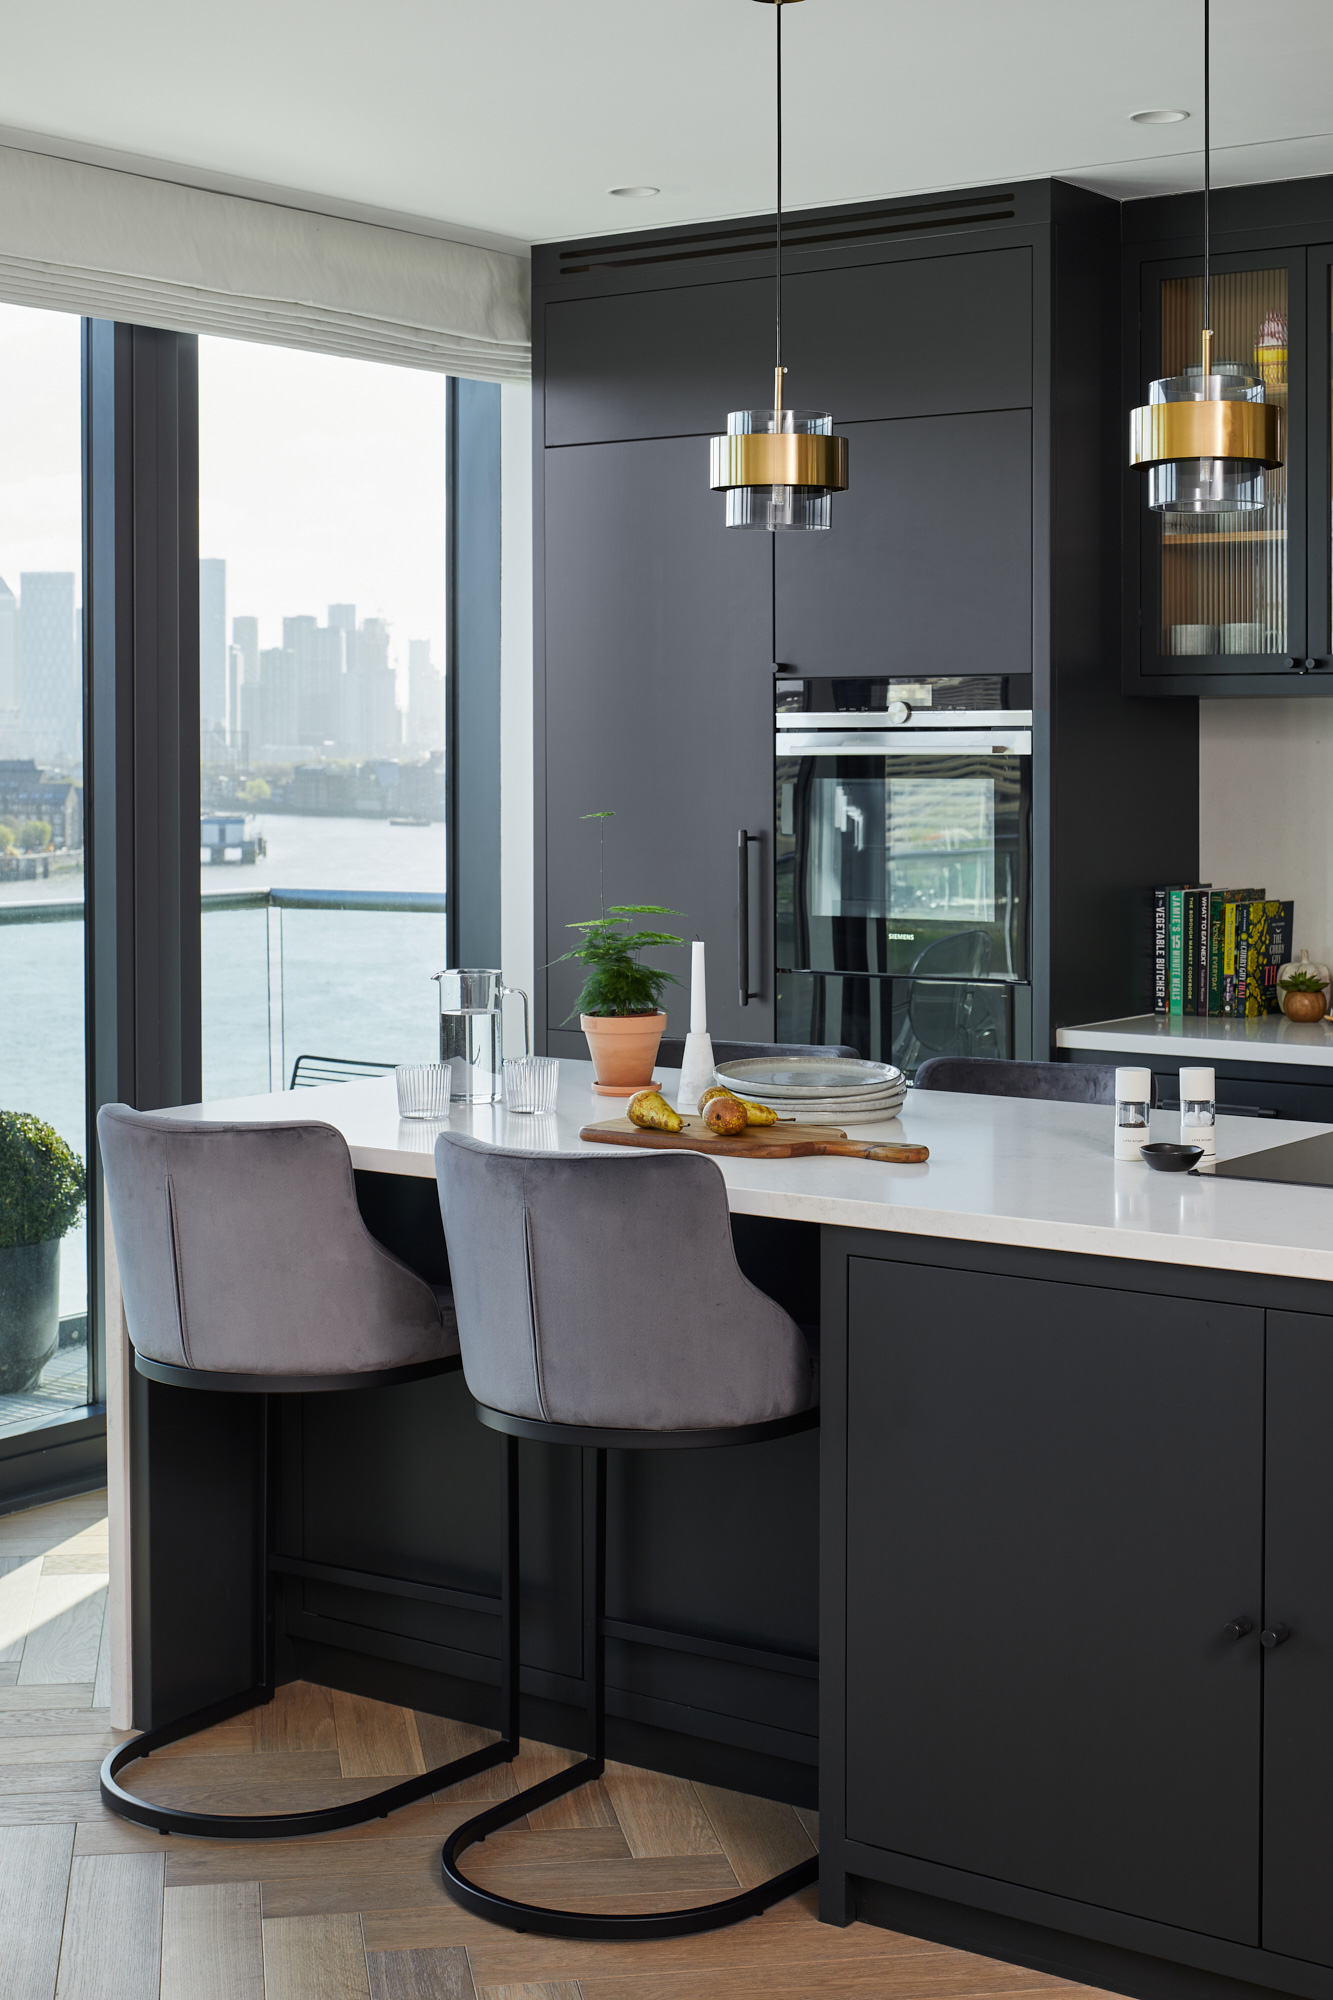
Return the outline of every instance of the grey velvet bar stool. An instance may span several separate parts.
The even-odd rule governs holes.
[[[934,1057],[919,1065],[913,1083],[917,1089],[981,1094],[1095,1104],[1115,1104],[1115,1068],[1111,1065],[1059,1063],[1006,1058]]]
[[[860,1051],[849,1045],[794,1043],[771,1043],[729,1040],[712,1038],[712,1046],[715,1063],[755,1058],[795,1056],[857,1058]],[[663,1036],[656,1061],[661,1067],[680,1068],[683,1058],[684,1038]]]
[[[818,1424],[816,1392],[806,1344],[797,1323],[741,1274],[733,1249],[725,1184],[715,1161],[694,1153],[544,1154],[490,1145],[446,1131],[436,1141],[435,1158],[465,1377],[482,1423],[509,1436],[579,1447],[584,1462],[584,1652],[587,1751],[582,1761],[475,1816],[450,1834],[441,1854],[445,1885],[454,1900],[475,1914],[515,1929],[589,1940],[680,1936],[738,1922],[816,1880],[817,1856],[755,1887],[704,1906],[631,1915],[574,1912],[527,1904],[479,1886],[463,1872],[459,1856],[488,1835],[603,1774],[605,1753],[606,1451],[716,1448],[785,1437]],[[515,1603],[507,1667],[513,1686],[518,1680],[518,1611]]]
[[[350,1152],[340,1132],[324,1123],[234,1124],[184,1121],[110,1104],[98,1115],[98,1132],[125,1308],[138,1373],[186,1389],[263,1397],[262,1493],[264,1570],[259,1622],[261,1667],[258,1686],[141,1734],[110,1753],[101,1768],[101,1797],[111,1811],[161,1832],[257,1839],[314,1834],[363,1823],[517,1754],[516,1688],[501,1682],[502,1740],[360,1800],[318,1810],[255,1815],[186,1810],[140,1798],[121,1785],[118,1775],[133,1761],[274,1698],[276,1577],[307,1567],[276,1549],[277,1427],[272,1418],[276,1396],[391,1386],[458,1370],[461,1364],[451,1293],[420,1278],[371,1236],[358,1209]],[[468,1608],[498,1610],[503,1634],[510,1617],[512,1568],[505,1564],[499,1600],[467,1598]],[[517,1475],[516,1446],[508,1447],[502,1502],[506,1537]]]

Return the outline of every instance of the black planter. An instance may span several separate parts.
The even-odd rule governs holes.
[[[59,1335],[59,1238],[35,1244],[0,1247],[0,1394],[22,1393],[35,1387],[45,1364],[56,1351]]]

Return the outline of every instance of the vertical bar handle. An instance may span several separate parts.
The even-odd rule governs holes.
[[[762,998],[761,992],[750,988],[749,940],[750,936],[749,909],[749,845],[759,845],[762,837],[758,834],[752,835],[744,828],[738,831],[738,997],[741,1008],[747,1006],[750,1000]]]

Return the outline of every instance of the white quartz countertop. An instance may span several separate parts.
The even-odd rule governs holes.
[[[779,1161],[720,1159],[732,1211],[874,1230],[1333,1281],[1333,1190],[1154,1173],[1141,1163],[1116,1163],[1111,1156],[1113,1113],[1109,1108],[912,1090],[898,1120],[849,1128],[851,1137],[926,1143],[932,1156],[925,1165],[905,1166],[834,1157]],[[437,1123],[399,1120],[393,1077],[180,1108],[174,1117],[234,1121],[321,1120],[343,1132],[359,1169],[432,1178]],[[590,1064],[561,1059],[558,1110],[538,1117],[519,1116],[501,1106],[455,1107],[447,1126],[491,1142],[538,1150],[587,1150],[577,1134],[584,1123],[623,1115],[623,1102],[592,1095]],[[1296,1122],[1222,1118],[1218,1125],[1218,1157],[1233,1157],[1306,1138],[1330,1127]],[[1152,1121],[1154,1138],[1179,1138],[1177,1114],[1159,1112]],[[659,1071],[666,1093],[673,1098],[677,1072]],[[645,1156],[616,1148],[627,1162]]]
[[[1150,1063],[1154,1055],[1185,1060],[1243,1061],[1310,1066],[1333,1066],[1333,1022],[1298,1023],[1277,1014],[1252,1018],[1142,1015],[1057,1029],[1056,1046],[1071,1050],[1124,1052]]]

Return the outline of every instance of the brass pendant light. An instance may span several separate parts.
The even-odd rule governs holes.
[[[1151,383],[1148,403],[1132,411],[1130,421],[1130,463],[1148,471],[1148,507],[1156,512],[1210,514],[1252,511],[1264,505],[1264,471],[1283,463],[1280,411],[1266,400],[1262,375],[1242,364],[1212,360],[1210,272],[1210,0],[1203,0],[1204,60],[1204,155],[1203,320],[1201,363]]]
[[[726,526],[743,528],[825,530],[830,526],[831,494],[845,490],[849,481],[847,439],[833,435],[831,413],[784,408],[784,368],[782,360],[782,6],[795,0],[760,0],[774,6],[776,34],[776,143],[777,181],[774,408],[730,412],[726,434],[710,439],[710,487],[726,492]]]

